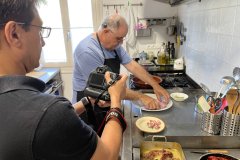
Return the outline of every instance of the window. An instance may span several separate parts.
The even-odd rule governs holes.
[[[39,8],[39,13],[43,21],[43,26],[48,26],[52,28],[51,34],[49,38],[45,38],[46,45],[43,48],[42,53],[45,63],[45,65],[49,67],[54,66],[72,66],[72,54],[78,43],[89,34],[93,32],[92,11],[91,0],[46,0],[46,4],[41,5]]]

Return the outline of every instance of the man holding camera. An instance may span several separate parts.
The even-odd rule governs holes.
[[[163,99],[166,104],[169,100],[169,93],[157,83],[147,71],[136,62],[132,60],[128,54],[121,45],[128,31],[128,26],[124,18],[118,14],[114,14],[107,17],[102,23],[98,31],[90,35],[80,42],[75,50],[74,55],[74,63],[73,86],[73,102],[80,100],[84,95],[84,91],[90,73],[98,67],[101,66],[106,65],[111,68],[112,72],[119,73],[121,64],[130,72],[137,77],[152,86],[155,93],[159,101]],[[134,100],[140,100],[146,108],[151,109],[157,109],[161,107],[159,102],[150,97],[140,93],[128,89],[126,93],[125,99]],[[104,115],[99,117],[104,118]],[[85,120],[87,118],[81,117]],[[96,106],[95,109],[99,109]]]

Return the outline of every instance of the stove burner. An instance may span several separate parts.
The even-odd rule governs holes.
[[[160,84],[163,88],[168,89],[170,89],[176,87],[186,88],[199,89],[200,87],[197,83],[193,81],[190,77],[185,74],[181,73],[155,73],[154,75],[160,76],[161,77],[163,81]],[[130,82],[129,87],[132,89],[144,89],[142,88],[141,88],[134,86],[135,85],[131,83],[131,79]],[[131,74],[130,79],[134,77]],[[153,88],[148,88],[151,89]]]

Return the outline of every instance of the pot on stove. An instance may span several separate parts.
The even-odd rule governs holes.
[[[131,80],[135,87],[142,89],[148,89],[152,88],[149,84],[143,81],[136,77],[133,77]],[[162,80],[160,77],[156,76],[152,76],[155,81],[159,84],[163,81]]]

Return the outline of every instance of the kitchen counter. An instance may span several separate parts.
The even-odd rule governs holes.
[[[63,82],[61,78],[60,69],[58,68],[42,68],[42,69],[37,71],[33,71],[27,74],[27,76],[28,76],[40,79],[41,80],[44,82],[45,82],[46,86],[45,90],[43,92],[45,93],[58,95],[63,96],[63,91],[62,84]]]
[[[191,149],[208,149],[206,148],[216,149],[223,148],[231,150],[230,154],[239,158],[240,158],[240,137],[230,136],[226,136],[212,135],[208,133],[201,130],[201,114],[195,111],[195,95],[202,95],[205,93],[200,89],[185,89],[183,92],[189,95],[189,98],[183,102],[177,102],[173,100],[173,105],[170,109],[163,111],[156,112],[152,112],[142,111],[142,114],[136,105],[130,101],[123,101],[124,109],[124,114],[128,124],[128,127],[124,134],[123,141],[122,154],[121,159],[124,160],[139,159],[139,147],[141,142],[145,140],[150,140],[153,135],[161,136],[165,136],[169,142],[176,142],[180,143],[185,153],[186,158],[190,160],[198,159],[196,157],[200,157],[200,155],[191,153],[190,152]],[[141,132],[135,125],[136,120],[142,116],[152,116],[157,117],[164,121],[166,126],[162,132],[155,134],[150,134]],[[170,88],[169,93],[174,92]]]

